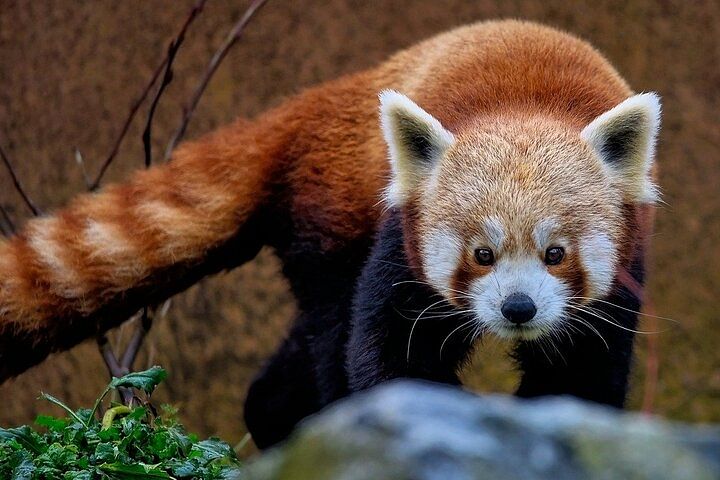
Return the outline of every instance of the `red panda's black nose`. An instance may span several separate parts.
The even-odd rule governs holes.
[[[537,311],[536,307],[532,299],[527,295],[523,293],[513,293],[505,299],[501,307],[501,312],[506,319],[515,324],[522,324],[531,320],[535,315]]]

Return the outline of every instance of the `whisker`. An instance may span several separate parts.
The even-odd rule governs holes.
[[[403,284],[414,283],[428,286],[434,289],[434,288],[430,283],[422,281],[416,280],[406,280],[404,281],[396,282],[390,285],[394,287]],[[446,289],[451,292],[456,293],[463,296],[463,298],[472,298],[472,296],[467,292],[450,288]],[[434,292],[435,295],[440,295],[440,293]]]
[[[602,340],[605,345],[607,350],[610,351],[609,345],[600,332],[591,324],[585,320],[579,317],[573,315],[569,313],[566,313],[565,317],[570,320],[574,320],[587,328],[593,333],[594,333]]]
[[[556,335],[555,329],[551,329],[549,333],[548,342],[548,343],[557,353],[560,357],[564,364],[567,365],[567,361],[560,350],[561,349],[558,349],[553,340],[557,338],[559,341],[560,339]]]
[[[394,266],[405,268],[409,268],[409,266],[405,264],[401,264],[384,260],[377,260],[378,262]]]
[[[444,346],[446,343],[454,333],[463,328],[470,325],[475,321],[474,319],[470,319],[454,329],[446,336],[441,345],[439,352],[439,359],[442,360],[442,354]]]
[[[419,320],[425,312],[432,307],[436,305],[445,301],[444,299],[430,305],[424,310],[420,313],[413,323],[409,334],[406,359],[409,364],[410,359],[411,339],[416,326]]]
[[[497,290],[498,296],[502,297],[502,291],[497,275],[495,270],[491,270],[491,275],[495,281],[495,283],[497,286]]]
[[[482,336],[484,332],[484,328],[482,324],[478,323],[477,323],[475,329],[471,330],[472,336],[471,343],[474,343],[478,338]]]
[[[458,311],[455,311],[447,313],[439,313],[435,315],[431,316],[423,316],[422,320],[428,320],[441,319],[448,318],[453,316],[466,314],[473,313],[473,311],[471,310],[462,310]]]
[[[408,320],[415,320],[418,313],[425,311],[425,309],[418,309],[406,308],[400,309],[396,306],[393,306],[394,311],[404,318]],[[437,302],[431,306],[428,311],[432,312],[434,314],[442,314],[443,312],[438,309],[450,307],[448,310],[448,313],[452,313],[452,309],[450,305],[438,305],[439,302]],[[410,314],[413,316],[408,316],[405,314]]]
[[[421,310],[417,309],[405,308],[400,311],[397,307],[393,307],[394,311],[404,318],[410,320],[415,320],[415,318],[404,315],[403,312],[414,314],[440,308],[448,308],[447,314],[449,314],[458,311],[451,303],[447,302],[447,300],[457,300],[462,297],[453,296],[448,299],[443,298],[429,306]],[[432,312],[441,315],[445,314],[441,311],[436,312]],[[461,310],[466,312],[470,312],[472,310]],[[441,305],[444,301],[447,305]],[[426,318],[431,318],[429,317],[423,317]]]
[[[471,343],[475,341],[483,332],[485,327],[480,323],[476,322],[475,328],[471,329],[466,335],[463,340],[463,342],[467,342],[469,339]]]
[[[582,330],[571,323],[563,322],[559,329],[562,333],[566,334],[572,346],[574,346],[573,333],[584,335],[585,334]],[[571,320],[578,320],[570,318],[567,314],[564,317],[564,319]],[[581,319],[578,323],[582,323]]]
[[[553,364],[552,360],[545,350],[543,346],[544,341],[541,336],[538,340],[540,340],[534,343],[539,347],[543,354],[551,365]]]
[[[576,331],[579,330],[572,325],[568,324],[563,324],[556,329],[558,331],[558,335],[562,334],[566,335],[572,347],[574,347],[574,342],[572,334],[572,331]]]
[[[571,304],[568,304],[568,308],[569,307],[604,321],[609,324],[621,329],[632,333],[649,335],[662,333],[668,330],[656,331],[645,331],[635,330],[624,326],[614,322],[612,320],[605,317],[596,312],[586,308]]]
[[[548,275],[548,271],[546,270],[545,269],[545,273],[537,289],[536,296],[537,297],[539,296],[541,289]]]
[[[589,298],[590,297],[573,296],[568,299],[576,299],[587,300],[589,301],[603,303],[628,312],[652,318],[666,320],[677,324],[681,323],[679,321],[668,317],[653,315],[638,311],[633,310],[613,303],[605,300]]]

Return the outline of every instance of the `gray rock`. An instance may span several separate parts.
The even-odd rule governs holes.
[[[452,387],[404,380],[389,383],[337,403],[304,423],[287,443],[250,464],[246,473],[248,479],[341,480],[425,479],[460,480],[483,479],[720,479],[720,426],[689,426],[617,411],[567,397],[525,400],[495,395],[481,397]]]

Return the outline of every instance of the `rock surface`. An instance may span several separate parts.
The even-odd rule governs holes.
[[[247,467],[247,478],[260,480],[281,479],[304,480],[340,479],[344,480],[425,479],[459,480],[484,479],[720,479],[720,426],[701,427],[678,424],[617,411],[569,398],[523,400],[501,396],[479,396],[451,387],[405,380],[390,383],[338,403],[305,422],[287,444],[267,453]]]

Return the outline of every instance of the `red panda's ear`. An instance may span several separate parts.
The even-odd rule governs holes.
[[[627,197],[633,202],[656,202],[659,198],[659,193],[651,178],[651,169],[654,159],[656,138],[659,131],[661,115],[660,99],[656,93],[643,93],[631,97],[599,116],[583,129],[581,136],[594,150],[599,156],[613,180],[620,186]]]
[[[393,177],[386,193],[387,201],[394,206],[400,206],[404,204],[409,193],[415,190],[421,182],[429,176],[440,159],[454,141],[453,135],[442,126],[440,122],[404,95],[387,89],[380,94],[380,115],[382,129],[389,151]]]

